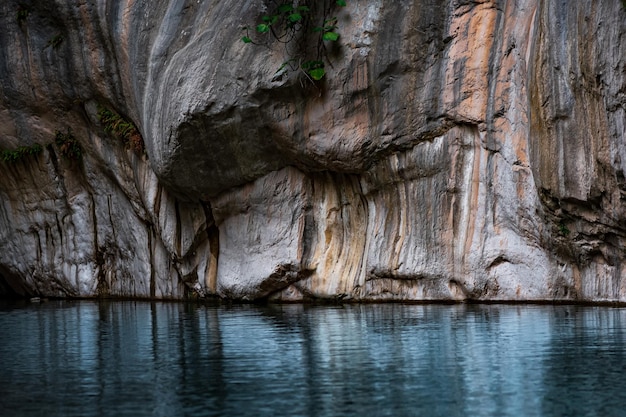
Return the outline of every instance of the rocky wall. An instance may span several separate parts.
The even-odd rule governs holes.
[[[341,39],[328,50],[329,67],[324,81],[313,83],[296,73],[273,76],[285,58],[285,48],[241,43],[241,27],[255,23],[269,3],[262,1],[83,0],[79,2],[7,0],[0,7],[0,112],[0,199],[0,294],[30,296],[185,298],[212,297],[293,301],[319,298],[341,300],[405,300],[626,301],[625,202],[626,9],[619,0],[566,2],[551,0],[349,1],[346,8],[335,8]],[[98,115],[106,107],[139,130],[141,143],[120,141]],[[80,156],[68,154],[68,144],[55,140],[60,132],[77,139]]]

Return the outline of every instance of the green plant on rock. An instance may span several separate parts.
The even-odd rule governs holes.
[[[240,40],[247,44],[262,45],[268,46],[272,40],[284,45],[289,58],[280,66],[274,75],[274,79],[280,77],[289,70],[302,72],[310,81],[320,81],[326,74],[326,63],[330,64],[326,47],[326,42],[337,42],[340,36],[338,32],[337,17],[330,17],[335,6],[346,7],[346,0],[304,0],[288,2],[274,0],[269,13],[261,16],[261,22],[252,28],[248,26],[243,27],[246,33]]]
[[[69,127],[65,133],[60,131],[56,131],[55,136],[55,143],[59,149],[62,156],[68,159],[76,160],[81,158],[82,154],[82,149],[78,141],[72,133]]]
[[[562,236],[567,237],[571,232],[567,226],[564,221],[560,221],[557,226],[559,230],[559,232]]]
[[[41,145],[37,144],[34,144],[30,146],[23,146],[19,147],[14,150],[4,150],[0,152],[0,159],[5,162],[10,163],[14,163],[23,159],[27,157],[37,155],[42,152],[43,149]]]
[[[102,125],[105,132],[123,142],[123,143],[137,154],[141,154],[144,153],[145,148],[143,139],[139,131],[133,123],[124,118],[116,112],[102,105],[98,105],[98,118]]]
[[[18,7],[16,14],[16,19],[19,25],[21,25],[26,19],[30,13],[30,12],[29,8],[21,4]]]
[[[59,34],[57,34],[48,40],[46,47],[51,47],[54,49],[58,49],[58,48],[63,41],[64,39],[63,35]]]

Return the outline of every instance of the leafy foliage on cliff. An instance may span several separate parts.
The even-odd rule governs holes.
[[[54,49],[58,49],[64,39],[63,35],[59,34],[56,35],[50,38],[46,45],[46,47],[51,47]]]
[[[54,143],[58,148],[62,156],[68,159],[77,160],[82,156],[82,148],[69,127],[65,133],[57,130],[55,133]],[[30,146],[21,146],[13,150],[6,150],[0,151],[0,158],[3,162],[10,163],[15,163],[29,157],[32,157],[38,155],[43,151],[43,147],[40,144],[36,143]],[[51,148],[53,143],[48,143],[46,146]]]
[[[5,162],[10,163],[14,163],[23,159],[27,157],[37,155],[42,152],[43,149],[41,145],[37,144],[34,144],[30,146],[21,146],[13,150],[4,150],[0,152],[0,159]]]
[[[124,143],[128,147],[133,150],[136,154],[142,154],[145,150],[143,138],[134,124],[124,118],[116,112],[102,105],[98,105],[98,117],[103,127],[105,132],[111,135]]]
[[[27,18],[30,13],[30,9],[26,6],[22,4],[20,4],[16,12],[16,19],[19,25],[21,25]]]
[[[312,81],[320,81],[326,74],[326,63],[330,64],[325,42],[336,42],[339,38],[337,17],[331,16],[335,6],[346,7],[346,0],[303,0],[305,1],[287,3],[274,1],[268,14],[264,14],[261,18],[261,22],[253,28],[246,26],[242,29],[247,33],[240,39],[247,44],[264,45],[268,47],[272,40],[284,45],[288,58],[278,69],[274,75],[274,79],[281,77],[289,70],[294,71],[299,71]]]
[[[82,149],[78,141],[72,133],[71,129],[67,128],[66,134],[60,131],[56,131],[55,136],[55,143],[59,149],[62,156],[68,159],[76,160],[81,158],[82,154]]]

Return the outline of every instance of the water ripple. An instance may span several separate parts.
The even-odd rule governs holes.
[[[619,416],[626,403],[625,309],[570,306],[437,305],[259,306],[208,306],[180,303],[60,301],[33,305],[0,304],[0,363],[0,416],[375,416]]]

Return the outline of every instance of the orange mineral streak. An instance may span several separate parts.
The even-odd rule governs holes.
[[[502,58],[502,64],[497,76],[495,93],[493,99],[496,103],[494,107],[506,109],[506,117],[498,118],[496,129],[501,132],[502,140],[506,139],[514,149],[517,165],[525,167],[529,166],[528,147],[529,123],[528,94],[529,65],[528,61],[532,47],[531,39],[534,32],[534,23],[536,11],[536,7],[523,7],[507,2],[503,27],[503,33],[509,33],[515,42],[501,42],[500,51]]]
[[[103,62],[105,62],[98,38],[98,33],[101,29],[93,26],[98,24],[98,21],[94,21],[93,17],[89,11],[87,5],[81,4],[79,8],[82,29],[81,30],[83,49],[85,52],[85,63],[95,85],[107,85],[106,72],[103,67]]]
[[[479,122],[485,120],[487,107],[489,58],[494,38],[497,11],[492,3],[486,3],[478,7],[474,13],[466,13],[453,19],[450,26],[450,34],[454,39],[448,52],[449,60],[445,78],[445,85],[443,94],[445,107],[452,116],[468,121]]]
[[[121,45],[120,57],[122,61],[121,64],[126,70],[130,74],[132,70],[128,53],[130,49],[130,37],[132,33],[132,15],[131,10],[133,10],[135,1],[133,0],[127,0],[125,7],[121,10],[124,10],[122,20],[122,30],[119,36],[119,38]],[[130,78],[132,77],[128,77],[124,86],[127,91],[131,91]]]
[[[474,236],[477,224],[479,221],[483,226],[485,219],[478,215],[478,210],[480,206],[480,181],[481,159],[487,155],[483,155],[487,152],[476,144],[480,140],[476,138],[474,147],[476,147],[472,168],[470,176],[471,180],[470,194],[469,195],[466,221],[466,225],[459,225],[462,227],[466,227],[465,235],[465,239],[462,243],[462,252],[464,257],[471,252],[474,241]],[[480,233],[479,239],[482,239],[483,233]]]

